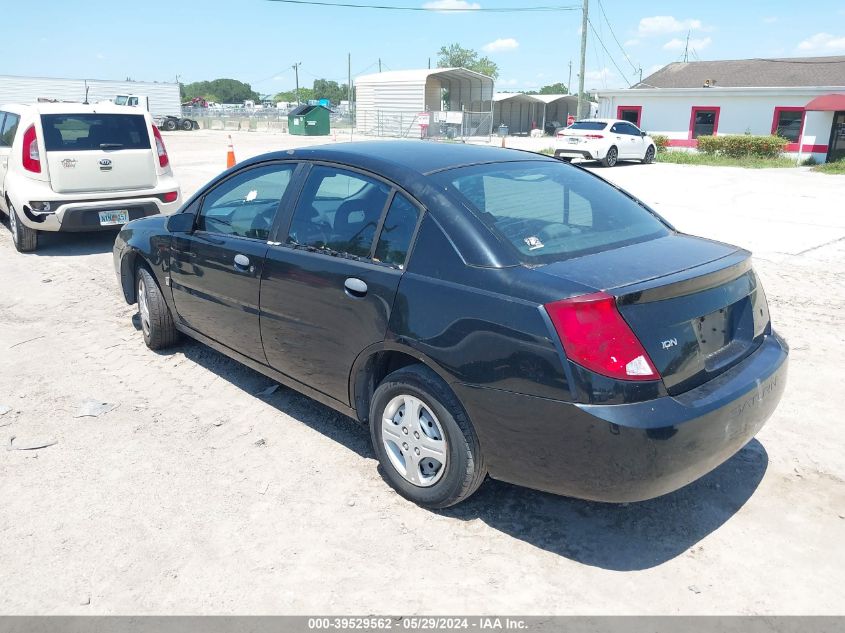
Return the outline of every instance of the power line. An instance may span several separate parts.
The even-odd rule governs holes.
[[[635,73],[639,71],[639,67],[633,63],[620,43],[614,32],[612,27],[606,14],[601,0],[598,0],[599,7],[606,23],[614,40],[625,58],[631,66]]]
[[[450,8],[399,6],[393,5],[359,4],[343,2],[334,2],[314,0],[267,0],[267,1],[287,4],[315,6],[338,8],[351,8],[402,11],[431,12],[447,13],[454,12],[512,13],[533,12],[551,12],[580,10],[581,6],[561,5],[554,5],[523,7],[469,8]]]
[[[596,38],[604,51],[608,54],[611,62],[622,77],[630,88],[631,84],[627,79],[624,72],[620,68],[610,53],[602,40],[599,36],[591,21],[588,19],[588,23]]]

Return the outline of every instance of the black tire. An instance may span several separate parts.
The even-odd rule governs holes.
[[[612,167],[616,165],[618,161],[618,151],[615,146],[611,146],[608,150],[604,158],[602,158],[601,162],[604,167]]]
[[[181,129],[185,131],[189,131],[193,129],[193,123],[191,120],[187,119],[183,119],[180,124]]]
[[[647,149],[644,157],[642,161],[643,164],[650,164],[654,162],[655,156],[655,147],[652,145],[647,148]]]
[[[9,225],[12,236],[14,245],[17,251],[22,253],[33,252],[37,249],[38,235],[38,231],[30,228],[22,224],[13,205],[9,201],[8,206]]]
[[[179,333],[175,326],[172,315],[153,276],[144,266],[140,266],[137,271],[135,283],[143,336],[146,344],[151,350],[158,350],[174,345],[179,339]],[[144,315],[144,304],[148,311],[148,315]]]
[[[177,121],[173,119],[166,119],[163,123],[164,130],[169,131],[175,131],[177,128]]]
[[[421,506],[433,509],[445,508],[463,501],[476,491],[486,477],[486,467],[477,437],[465,411],[451,390],[434,372],[423,365],[412,365],[393,372],[384,378],[373,395],[370,410],[370,424],[373,447],[381,465],[384,477],[394,490],[407,499]],[[446,460],[441,466],[443,472],[433,484],[425,486],[412,483],[394,465],[383,440],[382,423],[387,407],[395,398],[406,395],[418,399],[433,414],[438,425],[443,432]],[[420,467],[428,459],[421,458]]]

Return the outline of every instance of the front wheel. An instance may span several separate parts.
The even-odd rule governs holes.
[[[37,231],[26,226],[19,219],[13,206],[9,201],[8,208],[9,225],[15,248],[22,253],[35,251],[37,249],[38,233]]]
[[[642,161],[643,164],[650,164],[654,162],[655,154],[655,150],[654,146],[649,146],[646,151],[646,152]]]
[[[616,147],[612,145],[608,150],[605,156],[601,162],[604,167],[612,167],[616,165],[618,161],[618,151]]]
[[[136,281],[138,307],[144,341],[149,348],[153,350],[163,349],[172,345],[178,340],[178,332],[175,326],[172,315],[159,288],[150,272],[142,266],[137,272]]]
[[[177,129],[177,123],[175,120],[171,119],[166,119],[163,124],[163,126],[164,130],[169,131],[173,131]]]
[[[382,468],[385,479],[400,495],[424,507],[435,509],[455,505],[473,494],[485,479],[486,470],[478,439],[462,407],[446,384],[434,372],[422,365],[412,365],[390,373],[375,390],[370,408],[370,423],[373,446]]]

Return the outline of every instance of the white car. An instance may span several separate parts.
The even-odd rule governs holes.
[[[110,104],[39,103],[28,105],[0,105],[0,209],[7,215],[15,246],[19,252],[35,251],[40,231],[91,231],[115,229],[136,218],[178,210],[181,202],[181,190],[172,172],[164,143],[149,114],[138,109]]]
[[[620,160],[638,160],[644,163],[652,163],[656,153],[656,147],[653,139],[630,122],[616,119],[588,119],[577,121],[556,133],[556,142],[555,157],[567,161],[577,159],[601,161],[605,167],[612,167]]]

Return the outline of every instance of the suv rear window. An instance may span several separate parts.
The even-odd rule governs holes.
[[[448,187],[504,242],[513,248],[522,262],[532,265],[539,265],[666,236],[670,231],[661,220],[634,200],[598,178],[580,169],[557,162],[531,161],[487,164],[448,170],[435,176]]]
[[[149,132],[143,115],[89,113],[84,114],[43,114],[41,118],[46,151],[82,151],[106,149],[151,149]]]

